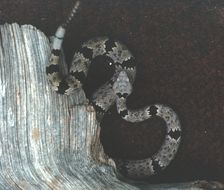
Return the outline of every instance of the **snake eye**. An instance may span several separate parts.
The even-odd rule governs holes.
[[[127,98],[128,94],[129,93],[124,93],[122,96],[125,98]]]
[[[107,65],[108,69],[110,69],[114,67],[114,62],[113,61],[109,59],[108,61],[107,59]]]
[[[122,96],[122,94],[120,93],[116,93],[116,94],[120,99]]]

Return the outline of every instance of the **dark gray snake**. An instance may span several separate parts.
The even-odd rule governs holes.
[[[118,114],[125,120],[129,122],[141,122],[154,116],[158,116],[165,120],[167,128],[165,139],[160,149],[152,157],[141,160],[115,160],[119,172],[125,176],[136,179],[141,179],[150,176],[167,167],[174,158],[179,146],[181,139],[181,127],[177,114],[170,108],[161,104],[157,104],[145,107],[138,110],[129,110],[126,105],[127,97],[132,93],[132,85],[135,79],[136,69],[134,58],[129,50],[122,43],[103,37],[90,40],[82,44],[80,50],[75,53],[67,76],[62,77],[59,67],[59,59],[63,40],[67,26],[70,22],[79,7],[79,0],[75,5],[71,13],[64,24],[58,27],[53,40],[49,64],[46,69],[48,79],[53,89],[54,90],[59,93],[68,95],[75,93],[76,89],[81,88],[84,81],[88,73],[89,66],[94,59],[99,56],[105,56],[108,64],[115,67],[115,72],[111,79],[94,92],[90,101],[96,110],[99,122],[111,106],[116,103]]]

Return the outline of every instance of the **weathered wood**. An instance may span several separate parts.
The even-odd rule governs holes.
[[[22,189],[26,190],[41,189],[45,190],[49,189],[88,190],[115,189],[119,190],[156,189],[222,189],[223,185],[219,183],[201,181],[181,184],[163,185],[137,184],[130,184],[120,181],[115,174],[115,167],[113,161],[104,154],[102,146],[99,139],[100,128],[95,119],[95,113],[92,107],[87,105],[83,90],[78,91],[73,97],[61,96],[51,91],[47,82],[45,74],[45,67],[48,62],[48,56],[50,52],[50,48],[48,40],[44,34],[33,27],[29,25],[20,26],[16,24],[0,26],[0,144],[0,189]]]

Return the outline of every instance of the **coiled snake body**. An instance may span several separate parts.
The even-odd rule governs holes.
[[[181,138],[181,126],[177,115],[172,109],[164,105],[158,104],[153,105],[137,110],[129,110],[126,105],[126,100],[132,91],[132,83],[134,82],[136,71],[136,66],[134,60],[134,58],[129,50],[120,42],[111,40],[106,37],[103,37],[90,40],[86,42],[81,46],[80,50],[75,53],[67,76],[63,77],[61,75],[59,67],[59,58],[62,44],[66,29],[67,26],[73,17],[77,10],[79,5],[79,0],[75,5],[71,13],[65,23],[58,27],[53,40],[51,56],[50,55],[49,65],[46,69],[48,79],[53,89],[54,90],[59,93],[69,95],[75,92],[77,88],[81,88],[82,84],[88,73],[89,66],[94,59],[99,56],[104,56],[108,59],[107,64],[115,66],[115,72],[111,79],[94,92],[90,101],[96,109],[99,121],[101,120],[105,112],[115,103],[116,103],[118,114],[124,119],[129,122],[140,122],[149,119],[153,116],[158,116],[165,120],[167,128],[167,131],[164,142],[158,152],[153,155],[152,157],[141,160],[115,160],[119,172],[124,175],[131,178],[138,179],[144,178],[150,176],[167,167],[177,152]]]

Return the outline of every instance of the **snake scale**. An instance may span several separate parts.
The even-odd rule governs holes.
[[[141,122],[154,116],[158,116],[165,120],[167,128],[166,131],[165,139],[159,150],[151,157],[141,160],[115,160],[117,168],[120,174],[133,179],[142,179],[157,173],[167,167],[176,155],[181,139],[181,126],[177,114],[170,108],[161,104],[155,104],[136,110],[131,110],[127,108],[126,103],[127,97],[132,93],[132,85],[135,79],[136,71],[136,64],[133,56],[126,46],[119,42],[103,37],[92,39],[82,44],[81,48],[75,53],[67,76],[62,76],[59,67],[59,60],[63,39],[68,25],[76,13],[80,3],[81,2],[77,1],[66,21],[58,27],[53,40],[49,64],[46,69],[47,77],[53,90],[60,94],[70,95],[75,93],[76,89],[81,88],[84,81],[88,73],[88,70],[93,60],[100,56],[105,56],[108,62],[104,63],[115,67],[114,73],[111,79],[94,92],[90,100],[97,113],[97,117],[100,122],[104,115],[113,104],[116,104],[119,115],[125,120],[129,122]]]

